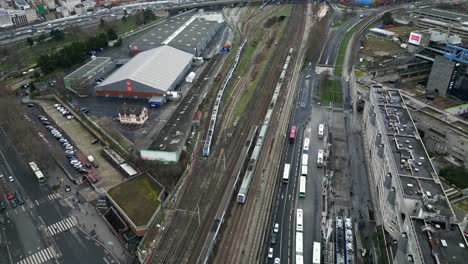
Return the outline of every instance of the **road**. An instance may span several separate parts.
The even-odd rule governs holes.
[[[19,153],[3,130],[0,130],[0,156],[2,160],[0,171],[4,175],[3,179],[11,175],[15,180],[11,182],[3,180],[0,184],[3,190],[2,195],[5,199],[6,192],[18,192],[22,193],[25,204],[14,208],[10,206],[1,213],[0,224],[3,232],[1,240],[7,243],[2,244],[2,252],[6,251],[9,258],[8,263],[54,263],[56,258],[66,263],[120,263],[103,245],[99,243],[82,231],[77,224],[77,220],[75,216],[74,192],[65,192],[63,187],[54,192],[47,184],[40,185],[35,179],[27,163],[26,153]],[[49,183],[55,180],[51,172]],[[55,170],[49,167],[47,171]]]

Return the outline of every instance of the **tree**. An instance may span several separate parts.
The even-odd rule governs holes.
[[[50,32],[50,36],[56,41],[62,41],[64,39],[65,35],[62,31],[55,29],[54,29]]]
[[[114,40],[118,39],[118,36],[115,30],[111,28],[109,30],[108,28],[107,35],[109,40]]]
[[[38,38],[38,42],[42,41],[46,39],[46,36],[43,34],[41,34]]]
[[[143,12],[143,24],[149,23],[150,22],[156,19],[156,17],[151,9],[144,9]]]
[[[122,46],[122,40],[123,39],[119,38],[118,39],[114,45],[114,47],[118,47]]]
[[[34,40],[32,38],[28,37],[26,40],[26,41],[30,47],[31,46],[34,44]]]
[[[389,25],[393,24],[393,20],[391,12],[385,12],[383,15],[382,20],[383,18],[383,24],[385,25]]]
[[[462,189],[468,188],[468,171],[464,167],[460,167],[450,166],[449,167],[445,167],[440,170],[439,175],[458,187]]]

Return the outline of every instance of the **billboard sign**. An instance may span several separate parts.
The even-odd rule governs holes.
[[[419,46],[421,42],[422,35],[418,33],[413,32],[410,34],[409,41],[407,41],[411,44],[417,45]]]

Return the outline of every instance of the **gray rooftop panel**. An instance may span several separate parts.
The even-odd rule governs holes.
[[[76,70],[65,77],[65,78],[69,79],[86,77],[88,73],[92,72],[95,68],[106,62],[112,60],[108,57],[96,57],[95,59],[90,61]]]
[[[104,81],[99,87],[101,87],[125,80],[132,80],[148,86],[165,92],[169,89],[183,71],[191,62],[193,55],[169,46],[163,46],[140,53],[127,63],[122,66]]]

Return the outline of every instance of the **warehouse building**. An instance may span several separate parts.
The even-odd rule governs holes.
[[[217,13],[201,13],[190,16],[181,16],[170,19],[166,22],[155,27],[147,33],[133,42],[130,46],[130,54],[134,55],[147,50],[164,45],[168,45],[192,54],[199,56],[206,47],[213,37],[223,24],[223,19],[221,14]]]
[[[174,89],[190,70],[193,55],[166,45],[140,53],[117,70],[99,85],[95,87],[96,95],[108,97],[143,98],[148,99],[154,96],[165,96],[167,92]]]
[[[68,89],[77,94],[85,93],[87,88],[92,86],[97,79],[100,78],[115,68],[115,65],[112,60],[108,57],[95,57],[94,59],[82,66],[65,77],[64,78],[64,84],[66,89]]]

